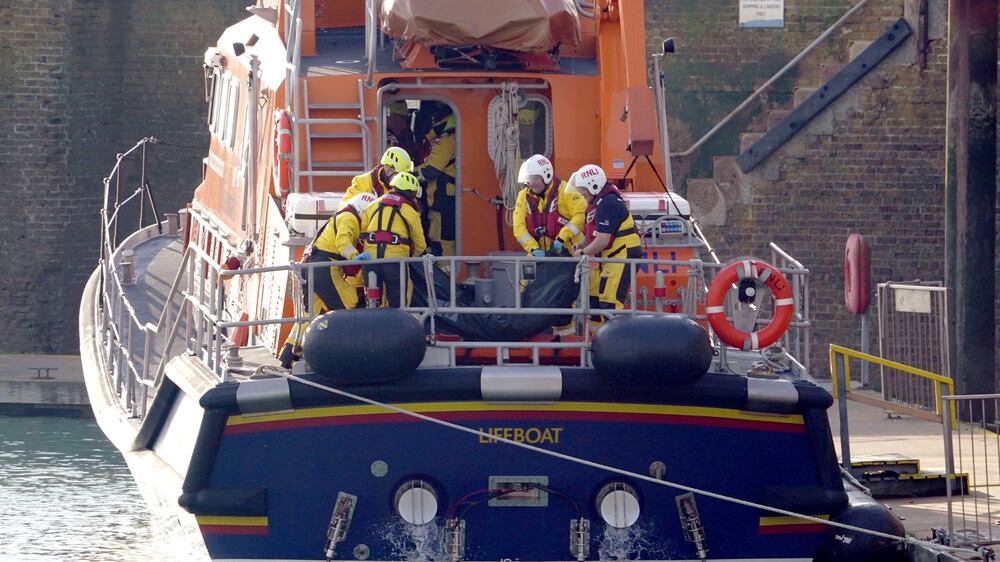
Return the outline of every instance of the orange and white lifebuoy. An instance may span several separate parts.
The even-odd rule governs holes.
[[[791,288],[785,277],[773,266],[765,262],[754,260],[743,260],[730,264],[722,269],[711,283],[706,300],[706,311],[709,322],[716,335],[728,345],[744,350],[757,350],[771,345],[783,335],[789,326],[793,317],[794,301]],[[725,316],[724,306],[726,295],[732,285],[744,279],[753,279],[756,283],[766,285],[771,291],[774,298],[774,315],[770,323],[758,331],[751,333],[744,332],[736,328]]]
[[[274,187],[277,195],[284,198],[290,191],[290,165],[292,157],[292,132],[288,112],[284,110],[276,110],[274,114],[275,128],[275,138],[273,171]]]

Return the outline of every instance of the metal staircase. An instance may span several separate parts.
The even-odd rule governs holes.
[[[315,178],[349,178],[365,172],[372,161],[373,141],[368,127],[364,99],[364,85],[362,80],[358,80],[356,101],[328,100],[312,101],[309,94],[310,77],[300,76],[302,31],[301,0],[284,0],[281,8],[284,12],[284,39],[286,43],[286,99],[291,114],[293,145],[293,174],[291,191],[295,193],[303,191],[300,178],[307,177],[307,192],[326,191],[344,187],[342,183],[326,182]],[[322,90],[323,97],[335,97],[346,93],[341,90]],[[305,160],[303,166],[301,141],[305,140]],[[312,80],[321,81],[324,77],[313,77]]]
[[[340,103],[318,103],[310,100],[308,79],[302,78],[302,95],[303,117],[295,120],[301,125],[307,140],[305,148],[305,166],[297,173],[308,178],[308,192],[316,190],[316,177],[351,177],[364,173],[372,161],[373,142],[366,122],[363,89],[363,82],[358,80],[358,102]],[[318,112],[325,117],[313,117]],[[313,157],[318,151],[318,157]]]

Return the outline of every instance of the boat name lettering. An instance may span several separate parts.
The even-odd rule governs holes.
[[[517,442],[530,444],[551,443],[555,444],[559,443],[560,434],[563,430],[563,427],[543,428],[531,427],[527,428],[515,427],[492,427],[486,428],[480,427],[479,443],[484,444],[493,444],[498,442],[497,439],[493,439],[485,436],[484,434]]]

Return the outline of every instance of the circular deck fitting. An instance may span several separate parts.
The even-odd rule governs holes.
[[[601,489],[597,496],[597,509],[605,523],[615,528],[627,528],[636,523],[640,513],[640,504],[635,489],[623,482],[614,482],[608,484]]]
[[[394,503],[397,513],[408,523],[415,525],[425,525],[434,519],[438,510],[437,494],[429,483],[421,480],[411,480],[406,482],[397,489]]]

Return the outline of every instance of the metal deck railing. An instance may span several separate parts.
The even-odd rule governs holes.
[[[456,351],[462,349],[482,349],[495,351],[498,364],[510,350],[529,350],[534,364],[539,364],[542,349],[570,349],[578,351],[581,366],[590,366],[588,351],[591,341],[591,330],[586,328],[592,316],[610,317],[644,314],[661,314],[665,307],[663,299],[653,299],[646,307],[639,305],[639,291],[630,291],[625,310],[591,309],[588,291],[591,266],[595,263],[623,263],[634,288],[642,267],[664,268],[687,267],[688,284],[681,293],[679,312],[704,324],[707,317],[702,311],[705,284],[722,266],[717,264],[706,264],[697,259],[688,261],[640,259],[616,260],[566,258],[540,258],[515,256],[432,257],[380,260],[387,263],[395,263],[404,270],[415,264],[424,270],[429,304],[425,306],[408,306],[403,309],[423,321],[428,321],[428,345],[449,349],[450,365],[458,365]],[[186,342],[185,351],[201,357],[207,366],[223,380],[228,376],[222,354],[233,344],[231,336],[237,329],[279,324],[294,324],[311,321],[316,315],[312,290],[317,269],[323,272],[331,266],[358,265],[354,262],[294,263],[287,265],[226,271],[219,258],[194,243],[185,250],[175,284],[167,298],[170,303],[179,295],[183,302],[183,312],[172,317],[168,305],[157,328],[169,327],[154,378],[161,376],[166,362],[175,352],[176,342]],[[513,308],[462,306],[457,300],[460,275],[471,264],[480,264],[492,261],[514,262],[514,287],[520,287],[524,269],[540,262],[568,262],[576,264],[576,277],[580,284],[580,294],[575,305],[568,308],[527,308],[522,306],[520,291],[515,291]],[[434,321],[435,315],[454,315],[458,314],[545,315],[573,316],[582,328],[579,340],[557,342],[493,341],[453,341],[443,338]],[[309,293],[305,300],[310,306],[290,317],[247,320],[230,319],[225,311],[226,289],[237,277],[270,274],[276,272],[286,272],[293,280],[308,279]],[[438,295],[430,273],[435,265],[448,271],[449,295]],[[785,268],[782,273],[791,278],[807,275],[806,271]],[[792,330],[808,328],[808,319],[793,326]],[[204,218],[192,216],[192,224],[194,229]],[[150,380],[148,367],[140,380]],[[405,282],[401,289],[401,303],[407,289]],[[765,317],[757,320],[763,324],[769,320]]]
[[[359,265],[355,262],[298,263],[230,270],[223,264],[239,251],[229,243],[230,234],[212,220],[210,213],[196,208],[183,211],[183,221],[174,216],[141,228],[119,244],[115,236],[124,206],[148,191],[143,177],[138,190],[124,200],[118,193],[111,204],[112,185],[118,183],[122,162],[156,139],[145,139],[120,157],[105,184],[106,208],[114,211],[104,215],[101,260],[102,279],[97,319],[105,354],[105,367],[125,409],[135,417],[144,417],[149,397],[163,375],[169,359],[183,353],[199,357],[222,381],[231,376],[223,354],[236,345],[234,335],[240,331],[252,333],[260,327],[310,322],[318,313],[312,307],[315,274],[332,266]],[[501,364],[512,350],[530,354],[532,364],[540,364],[544,350],[572,349],[581,366],[591,367],[588,351],[591,343],[590,318],[662,313],[672,308],[709,328],[703,306],[706,288],[724,265],[699,260],[545,258],[517,255],[423,257],[383,260],[405,270],[414,266],[425,272],[428,306],[408,306],[404,309],[426,324],[428,345],[448,350],[448,365],[457,366],[459,350],[488,350]],[[529,308],[522,305],[520,290],[513,290],[513,307],[463,306],[457,299],[459,285],[469,276],[470,270],[490,262],[514,264],[512,287],[521,288],[525,270],[540,263],[574,263],[574,279],[580,283],[576,304],[567,308]],[[579,336],[562,341],[462,341],[437,328],[436,315],[539,315],[574,316]],[[159,236],[177,237],[185,242],[170,290],[159,299],[161,308],[153,319],[140,315],[126,293],[135,274],[130,255],[143,243]],[[262,275],[286,274],[296,287],[302,279],[308,280],[309,293],[296,301],[310,303],[306,309],[299,305],[293,316],[240,320],[235,309],[246,286],[263,283]],[[632,287],[623,310],[592,309],[587,289],[594,264],[623,263]],[[795,315],[785,340],[789,350],[808,342],[808,271],[780,249],[772,245],[777,269],[786,276],[794,289]],[[677,291],[679,298],[669,302],[663,297],[649,298],[649,292],[639,290],[640,270],[664,271],[679,268],[686,273],[687,283]],[[431,270],[436,266],[448,273],[448,294],[438,294]],[[764,298],[754,323],[759,326],[771,321],[770,300]],[[713,336],[723,370],[730,370],[725,356],[727,348]],[[409,289],[403,284],[400,302]],[[809,368],[807,355],[802,371]]]

